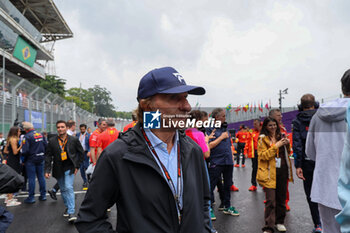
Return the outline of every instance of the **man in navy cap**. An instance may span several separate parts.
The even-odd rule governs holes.
[[[201,87],[187,85],[183,77],[174,69],[170,66],[150,71],[141,80],[139,84],[137,99],[139,103],[138,108],[138,123],[130,130],[121,134],[118,139],[103,151],[96,166],[89,189],[82,204],[76,225],[79,232],[114,232],[111,224],[106,220],[106,210],[116,203],[117,207],[117,232],[137,232],[150,233],[165,232],[169,233],[176,232],[210,232],[209,219],[209,205],[210,196],[202,150],[198,145],[172,124],[165,127],[162,120],[173,115],[172,122],[178,123],[192,109],[187,100],[188,94],[203,95],[206,91]]]

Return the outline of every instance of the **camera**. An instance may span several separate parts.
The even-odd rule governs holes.
[[[16,120],[15,118],[14,125],[15,126],[19,127],[21,134],[22,135],[26,134],[25,129],[24,131],[23,125],[20,121],[19,123],[17,118]]]

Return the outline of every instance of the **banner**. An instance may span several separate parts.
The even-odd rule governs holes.
[[[37,112],[33,111],[31,113],[31,121],[29,119],[29,110],[24,110],[24,115],[25,121],[31,122],[32,123],[35,129],[42,128],[42,114],[41,112]],[[46,126],[46,112],[44,115],[44,128],[48,128]]]
[[[18,36],[16,44],[14,49],[13,56],[15,57],[24,63],[30,66],[31,67],[33,67],[36,57],[37,53],[36,49],[33,47],[22,38],[23,37]]]

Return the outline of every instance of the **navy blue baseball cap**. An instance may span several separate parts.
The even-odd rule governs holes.
[[[155,69],[151,71],[144,75],[140,81],[138,90],[138,94],[137,98],[138,100],[147,98],[152,96],[156,94],[172,94],[188,92],[188,94],[201,95],[205,94],[205,89],[202,87],[187,85],[184,79],[174,68],[170,67],[162,67],[164,68]]]

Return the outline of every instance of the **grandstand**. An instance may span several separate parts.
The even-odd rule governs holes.
[[[29,121],[33,123],[36,129],[50,131],[54,131],[54,122],[60,119],[68,120],[73,118],[78,123],[83,122],[92,124],[95,117],[90,113],[78,108],[72,103],[68,103],[62,98],[34,85],[27,80],[45,78],[45,66],[48,62],[54,60],[54,56],[52,52],[55,41],[73,37],[73,33],[63,18],[56,6],[52,0],[0,0],[0,73],[1,77],[0,88],[0,101],[1,105],[0,110],[0,131],[6,133],[17,118],[18,121]],[[47,44],[51,44],[51,49],[47,49]]]

